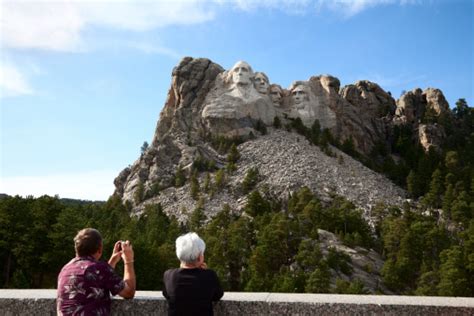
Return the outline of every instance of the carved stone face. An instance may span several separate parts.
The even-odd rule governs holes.
[[[293,102],[297,105],[307,100],[308,96],[307,97],[307,93],[303,86],[297,86],[292,90],[291,94]]]
[[[274,86],[270,88],[270,97],[272,102],[275,106],[279,106],[281,105],[282,97],[282,93],[281,89],[276,86]]]
[[[255,78],[254,76],[255,86],[258,92],[262,94],[266,94],[268,90],[269,84],[268,80],[265,75],[264,75],[261,73],[256,73]]]
[[[238,62],[232,69],[232,80],[234,84],[238,84],[245,85],[250,84],[251,71],[249,66],[247,63],[243,62]]]

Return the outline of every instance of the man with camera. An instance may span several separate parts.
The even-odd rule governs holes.
[[[103,246],[101,234],[95,229],[89,227],[78,232],[74,239],[76,255],[77,256],[63,267],[58,277],[57,298],[57,309],[58,315],[110,315],[111,300],[110,295],[119,295],[124,298],[134,298],[136,287],[136,281],[133,263],[134,261],[134,253],[131,245],[129,241],[117,241],[114,246],[113,252],[108,262],[98,261],[102,255]],[[115,267],[122,257],[124,264],[124,275],[122,279],[114,270]]]

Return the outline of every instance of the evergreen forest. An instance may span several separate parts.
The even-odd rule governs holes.
[[[351,258],[334,249],[324,256],[320,248],[318,228],[334,233],[348,246],[373,249],[383,257],[384,263],[381,273],[383,285],[393,293],[409,295],[474,296],[474,110],[461,98],[448,116],[433,117],[426,113],[423,121],[443,125],[447,138],[440,150],[425,152],[414,140],[414,131],[403,127],[396,129],[390,148],[379,146],[367,157],[360,156],[349,141],[340,143],[316,125],[309,129],[296,122],[285,128],[301,133],[331,155],[330,144],[341,149],[374,170],[383,173],[408,191],[413,202],[400,207],[379,204],[372,211],[372,227],[368,224],[361,211],[342,196],[333,195],[330,202],[320,200],[306,186],[292,194],[285,202],[274,199],[259,182],[259,171],[254,168],[250,169],[240,188],[248,196],[243,214],[238,214],[225,203],[217,215],[208,220],[203,200],[217,193],[225,186],[226,175],[239,167],[239,155],[235,142],[224,149],[228,154],[227,166],[210,175],[217,167],[198,160],[193,171],[188,177],[179,168],[176,173],[176,187],[189,181],[192,195],[196,200],[196,208],[191,210],[188,222],[184,224],[163,212],[160,205],[148,205],[140,216],[130,214],[131,206],[123,203],[119,197],[111,196],[107,202],[84,202],[48,196],[38,197],[1,196],[0,201],[0,288],[55,288],[59,270],[74,256],[73,237],[83,227],[96,227],[104,237],[104,260],[108,259],[115,240],[131,239],[135,253],[135,264],[138,290],[161,290],[163,271],[179,265],[174,248],[175,239],[184,232],[195,231],[206,241],[206,262],[219,276],[225,291],[266,291],[273,292],[365,294],[367,290],[361,281],[351,277]],[[335,272],[346,275],[346,279],[334,279]],[[203,173],[205,181],[199,181],[198,175]],[[275,122],[275,128],[283,128],[280,122]],[[399,155],[395,161],[391,154]],[[385,294],[381,288],[377,293]]]

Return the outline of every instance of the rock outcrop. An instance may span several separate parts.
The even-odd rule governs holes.
[[[314,76],[306,81],[296,81],[287,90],[271,82],[263,72],[255,72],[246,62],[238,62],[228,71],[207,59],[195,59],[188,57],[182,60],[172,73],[172,83],[151,144],[133,164],[122,171],[115,180],[116,194],[138,211],[147,203],[161,203],[167,213],[177,214],[183,210],[192,210],[197,202],[190,197],[188,185],[178,188],[174,187],[176,173],[178,168],[188,175],[194,161],[198,158],[213,163],[213,172],[225,165],[226,157],[210,144],[218,137],[237,137],[246,141],[238,147],[242,157],[237,170],[228,180],[226,188],[212,198],[206,199],[206,210],[210,215],[219,210],[225,201],[235,210],[241,210],[245,197],[238,189],[248,167],[257,166],[265,179],[259,185],[266,187],[271,194],[283,199],[291,192],[306,185],[324,199],[331,193],[343,195],[368,212],[375,203],[401,204],[406,194],[384,177],[370,170],[337,149],[333,149],[337,158],[329,157],[296,133],[271,128],[276,117],[284,126],[299,118],[309,128],[317,119],[321,128],[329,130],[333,136],[342,142],[350,139],[359,153],[367,156],[375,145],[387,143],[394,125],[407,124],[418,130],[419,140],[425,148],[437,147],[444,137],[435,124],[419,124],[428,110],[436,116],[447,112],[448,106],[441,92],[436,89],[414,90],[405,94],[397,102],[377,84],[367,81],[361,81],[341,88],[337,78],[328,75]],[[268,129],[269,135],[262,135],[264,129]]]
[[[383,285],[383,281],[381,276],[381,272],[384,262],[380,254],[372,249],[367,249],[360,247],[349,247],[339,240],[339,238],[334,234],[324,230],[318,229],[319,243],[322,252],[325,256],[329,253],[329,249],[332,248],[349,256],[350,258],[350,265],[352,269],[352,274],[350,278],[345,274],[340,272],[332,271],[332,278],[331,283],[334,284],[337,277],[346,281],[359,280],[363,283],[365,288],[371,293],[376,293],[381,290],[386,294],[393,294],[390,290]]]
[[[329,157],[317,147],[310,144],[305,138],[300,135],[282,130],[271,130],[269,134],[246,142],[238,146],[240,157],[237,170],[227,177],[225,183],[216,194],[201,193],[208,216],[212,217],[222,209],[222,205],[226,203],[237,213],[242,213],[246,202],[246,197],[241,190],[241,185],[247,173],[250,168],[258,168],[261,180],[256,188],[273,198],[285,201],[290,194],[305,186],[318,195],[321,200],[329,202],[334,194],[343,196],[365,211],[369,218],[371,208],[378,203],[383,203],[389,205],[401,205],[405,200],[406,193],[383,176],[369,169],[336,148],[332,148],[337,157]],[[146,201],[138,210],[148,204],[155,204],[160,203],[167,214],[174,214],[181,221],[185,221],[190,212],[196,207],[197,201],[191,197],[190,182],[180,188],[170,187],[164,190],[158,195]],[[205,181],[205,175],[201,174],[199,181],[202,188]]]
[[[340,92],[340,95],[345,102],[338,127],[339,131],[335,134],[343,141],[347,139],[352,139],[357,150],[363,153],[368,154],[377,143],[384,143],[387,141],[388,129],[391,116],[395,110],[395,100],[386,92],[376,84],[369,81],[358,81],[356,84],[343,87]]]
[[[444,129],[439,125],[432,122],[434,119],[443,115],[450,115],[449,110],[449,106],[442,92],[438,89],[428,88],[422,91],[419,87],[402,95],[398,101],[393,122],[394,125],[407,125],[418,131],[418,137],[416,141],[421,145],[426,152],[432,149],[438,150],[445,137]]]

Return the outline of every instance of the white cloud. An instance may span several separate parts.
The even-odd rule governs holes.
[[[118,175],[118,171],[105,170],[107,171],[96,171],[81,173],[65,174],[61,174],[42,176],[22,176],[2,177],[0,181],[0,193],[5,193],[11,195],[19,195],[24,196],[31,195],[38,197],[46,194],[51,196],[58,195],[62,198],[70,198],[90,200],[106,200],[114,191],[113,179]]]
[[[320,12],[327,10],[333,11],[341,14],[346,17],[351,17],[365,10],[375,6],[393,4],[405,5],[419,3],[423,0],[263,0],[259,1],[249,0],[214,0],[221,5],[232,4],[234,7],[243,11],[255,11],[262,8],[267,9],[275,9],[290,14],[300,14],[313,11]]]
[[[196,24],[208,21],[214,18],[214,12],[212,9],[212,5],[209,1],[189,0],[177,0],[173,1],[167,0],[158,1],[146,0],[133,0],[127,1],[124,0],[120,1],[84,1],[78,2],[78,7],[85,19],[92,24],[137,31],[144,31],[156,28],[172,25],[189,25]]]
[[[173,25],[187,25],[200,23],[213,19],[216,3],[212,1],[186,0],[160,0],[156,1],[148,0],[100,0],[94,1],[84,0],[0,0],[0,48],[3,55],[11,54],[12,50],[37,50],[61,52],[78,52],[90,50],[93,44],[91,39],[85,38],[86,31],[95,26],[103,28],[125,30],[137,33],[157,28]],[[9,97],[34,93],[28,81],[26,72],[13,64],[2,60],[0,76],[0,97]],[[122,42],[118,43],[129,48],[137,49],[148,54],[159,54],[177,59],[181,56],[172,50],[160,45],[143,42]],[[40,75],[40,70],[29,67],[29,75]]]
[[[75,4],[69,1],[53,1],[49,2],[29,1],[14,1],[6,0],[1,2],[2,16],[1,22],[2,42],[2,47],[9,47],[27,49],[40,49],[58,51],[76,51],[80,48],[81,44],[80,32],[85,25],[85,21],[81,16]]]
[[[26,77],[15,65],[11,64],[4,60],[3,59],[0,68],[0,98],[32,94],[33,90],[30,85]]]
[[[351,17],[356,15],[370,8],[382,5],[406,5],[418,3],[420,1],[414,0],[316,0],[316,7],[319,11],[327,8],[328,9],[339,13],[346,17]]]
[[[2,34],[1,40],[4,47],[26,49],[39,49],[57,51],[81,51],[84,47],[83,32],[90,26],[95,26],[134,31],[138,32],[171,25],[187,25],[201,23],[213,19],[214,15],[212,8],[215,4],[208,1],[188,0],[168,1],[133,0],[99,1],[59,0],[55,1],[29,0],[4,0],[0,2],[2,13],[1,23],[0,27]]]
[[[231,0],[234,6],[239,9],[245,11],[253,11],[261,8],[268,9],[273,9],[282,11],[291,14],[298,14],[303,13],[309,8],[310,8],[314,0],[263,0],[259,1],[247,0]],[[216,1],[219,3],[224,4],[229,2],[224,0],[225,1]]]
[[[214,19],[219,8],[230,6],[235,9],[246,11],[256,11],[260,9],[268,9],[277,10],[290,14],[303,14],[307,12],[326,10],[332,10],[347,16],[352,16],[367,9],[378,5],[391,4],[403,5],[417,3],[422,0],[263,0],[259,1],[249,0],[100,0],[93,1],[86,0],[0,0],[2,14],[0,24],[2,46],[9,48],[50,50],[55,51],[80,51],[85,49],[84,33],[89,27],[94,26],[140,32],[173,25],[191,25],[205,22]]]

